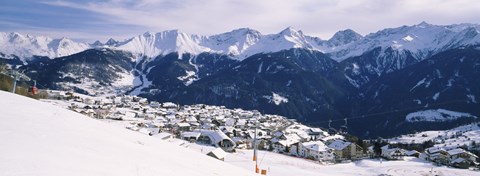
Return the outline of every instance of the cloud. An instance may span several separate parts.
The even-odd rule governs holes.
[[[84,32],[89,30],[108,35],[112,33],[118,35],[125,34],[124,38],[132,34],[138,34],[148,31],[154,32],[173,29],[179,29],[185,32],[195,34],[208,35],[230,31],[237,28],[246,27],[256,29],[265,34],[278,32],[287,27],[292,26],[303,31],[307,34],[327,39],[337,31],[343,29],[350,28],[364,35],[388,27],[393,27],[416,24],[425,21],[435,24],[447,24],[468,22],[473,23],[479,23],[480,11],[475,7],[480,7],[480,1],[472,0],[424,0],[420,1],[416,0],[391,1],[379,0],[301,0],[289,1],[267,0],[141,0],[84,0],[80,1],[66,0],[48,0],[41,3],[54,8],[64,8],[77,10],[90,17],[84,20],[92,22],[76,32]],[[75,25],[76,21],[66,22]]]

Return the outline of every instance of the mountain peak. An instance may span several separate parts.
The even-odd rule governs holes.
[[[97,46],[103,46],[104,44],[98,40],[95,41],[95,42],[90,45]]]
[[[104,44],[111,46],[118,44],[118,41],[112,38],[111,38]]]
[[[155,34],[149,31],[145,32],[142,36],[146,37],[150,37],[155,35]]]
[[[354,42],[363,38],[361,35],[350,29],[346,29],[344,30],[343,30],[336,32],[332,38],[328,40],[329,42],[335,46],[344,45],[349,43]]]
[[[303,35],[302,31],[296,30],[294,27],[290,26],[286,28],[279,33],[279,34],[284,35],[290,36],[297,35]]]
[[[261,35],[259,31],[249,28],[240,28],[233,30],[229,33],[239,33],[248,35],[249,34],[257,35]]]
[[[414,26],[422,28],[428,27],[433,25],[426,22],[427,21],[422,21],[422,22]]]

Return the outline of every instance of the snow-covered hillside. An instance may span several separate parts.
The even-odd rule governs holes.
[[[451,111],[443,109],[432,109],[430,110],[426,110],[410,113],[406,116],[406,121],[409,122],[442,122],[455,120],[459,118],[477,118],[477,117],[470,114],[466,113]]]
[[[79,43],[67,38],[54,39],[47,37],[43,36],[39,36],[23,35],[19,33],[14,32],[10,33],[6,33],[0,32],[0,53],[7,55],[14,55],[19,57],[23,60],[27,60],[33,56],[46,56],[50,58],[53,58],[71,55],[85,50],[91,46],[85,43]]]
[[[440,147],[446,149],[448,149],[465,146],[471,146],[472,142],[475,141],[477,142],[480,141],[480,123],[472,123],[474,124],[465,125],[454,128],[449,130],[437,131],[426,131],[413,134],[404,135],[387,140],[390,143],[402,143],[406,144],[413,143],[423,143],[426,141],[432,141],[435,143],[434,147]]]
[[[209,175],[253,175],[252,172],[239,168],[188,149],[182,148],[155,138],[114,126],[84,116],[71,111],[32,99],[0,91],[0,105],[1,109],[0,138],[4,140],[0,146],[1,155],[0,160],[0,175],[118,175]]]

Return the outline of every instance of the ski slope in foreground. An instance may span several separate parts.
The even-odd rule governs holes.
[[[161,175],[186,175],[190,176],[207,175],[220,175],[224,176],[243,175],[253,175],[253,172],[220,161],[191,150],[141,134],[83,116],[74,112],[32,99],[0,91],[0,137],[2,141],[0,147],[0,176],[19,175],[51,176],[60,175],[77,176],[110,175],[114,176]]]

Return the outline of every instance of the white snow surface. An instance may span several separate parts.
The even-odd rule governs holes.
[[[294,157],[273,152],[263,151],[258,151],[258,165],[260,169],[267,170],[267,175],[278,176],[292,176],[296,175],[309,176],[334,176],[348,176],[352,175],[365,176],[390,175],[395,176],[434,175],[450,175],[463,176],[478,175],[477,172],[464,169],[457,169],[443,166],[441,167],[433,165],[434,164],[417,158],[409,157],[405,157],[405,160],[397,161],[381,161],[377,159],[366,159],[354,162],[330,165],[324,165],[314,161],[302,158]],[[229,154],[225,159],[225,162],[253,171],[255,167],[255,162],[252,161],[253,151],[251,150],[237,150],[237,152]],[[188,144],[186,147],[185,144],[183,146],[205,154],[214,149],[213,147],[194,144]],[[175,139],[171,142],[173,143],[179,139]]]
[[[480,141],[480,123],[474,123],[472,124],[464,125],[451,129],[447,130],[435,131],[426,131],[413,134],[402,135],[388,140],[389,143],[402,143],[406,144],[415,143],[420,144],[425,142],[431,140],[435,143],[434,147],[438,147],[446,149],[452,149],[460,147],[465,145],[470,146],[472,143],[472,141]]]
[[[468,113],[458,112],[442,109],[429,109],[431,110],[427,110],[419,111],[407,114],[406,119],[407,122],[442,122],[454,120],[464,117],[471,118],[478,118]]]
[[[1,154],[0,161],[0,175],[21,175],[26,176],[30,175],[41,176],[68,175],[72,176],[79,175],[114,175],[118,176],[145,175],[209,175],[253,175],[253,171],[249,171],[212,158],[200,153],[145,135],[84,116],[62,108],[32,99],[0,91],[0,104],[1,109],[0,137],[3,141],[0,147]]]
[[[288,99],[285,97],[283,97],[278,94],[274,92],[272,92],[272,96],[268,95],[263,96],[263,98],[267,99],[271,103],[273,103],[278,106],[279,105],[283,103],[288,103]]]

